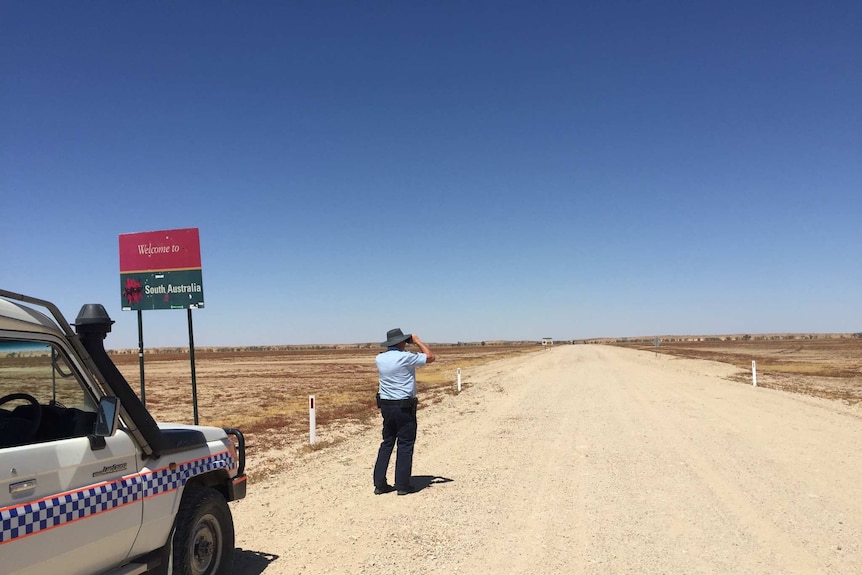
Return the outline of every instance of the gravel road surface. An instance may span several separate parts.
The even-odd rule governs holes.
[[[251,485],[247,498],[231,505],[237,529],[235,575],[324,574],[680,574],[862,574],[862,409],[836,402],[755,387],[728,380],[736,369],[728,365],[597,345],[563,346],[462,371],[463,393],[421,408],[413,473],[417,494],[375,496],[370,475],[380,438],[379,428],[346,430],[346,441],[288,462],[277,477]]]

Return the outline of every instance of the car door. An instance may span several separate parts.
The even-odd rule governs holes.
[[[10,362],[8,341],[0,341],[0,420],[23,420],[37,411],[30,399],[2,402],[2,398],[23,393],[39,402],[40,432],[11,446],[7,440],[0,450],[0,569],[6,575],[31,575],[51,573],[76,574],[94,573],[121,563],[128,555],[140,527],[143,503],[136,446],[127,433],[121,430],[101,443],[87,435],[87,423],[95,420],[94,402],[68,363],[63,363],[62,350],[41,342],[29,342],[31,350],[23,361],[20,353]]]

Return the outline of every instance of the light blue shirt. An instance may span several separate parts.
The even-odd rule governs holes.
[[[423,353],[417,353],[405,351],[400,351],[395,347],[391,347],[386,351],[377,355],[376,362],[379,373],[379,391],[381,399],[392,400],[415,398],[417,393],[415,375],[415,368],[426,364],[427,356]]]

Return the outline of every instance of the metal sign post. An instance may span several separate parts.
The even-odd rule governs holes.
[[[142,310],[137,310],[138,332],[138,343],[139,347],[138,351],[139,357],[139,373],[140,377],[141,401],[146,408],[145,379],[144,356],[143,330],[142,315]]]
[[[194,424],[198,426],[198,409],[196,381],[193,329],[192,314],[192,310],[190,307],[187,311],[188,320],[190,357],[191,373],[191,380],[192,388],[193,406]]]

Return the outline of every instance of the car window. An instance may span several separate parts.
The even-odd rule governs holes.
[[[0,447],[5,447],[86,435],[92,433],[92,424],[95,420],[96,403],[82,385],[76,373],[61,350],[45,342],[0,340]]]

